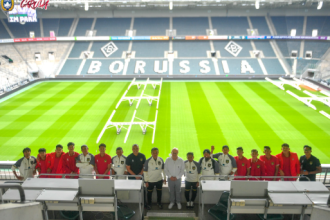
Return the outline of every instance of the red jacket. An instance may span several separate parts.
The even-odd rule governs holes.
[[[52,171],[51,173],[62,174],[64,173],[63,166],[63,162],[62,158],[65,153],[63,151],[62,153],[59,160],[57,167],[55,169],[54,164],[56,156],[56,152],[53,152],[49,154],[49,156],[51,163],[50,167]],[[56,178],[58,178],[57,176]]]
[[[249,159],[249,161],[251,165],[250,177],[251,176],[265,176],[265,166],[264,162],[259,159],[258,158],[256,162],[252,162],[252,159]]]
[[[71,174],[71,172],[75,172],[79,174],[79,170],[76,166],[76,157],[80,156],[78,155],[80,154],[76,152],[75,151],[73,156],[68,155],[70,154],[69,153],[65,153],[62,157],[62,161],[63,169],[64,173],[69,174]],[[78,177],[79,176],[75,177],[78,178]],[[66,177],[69,178],[71,177]]]
[[[47,173],[47,169],[52,167],[51,166],[50,154],[46,154],[46,156],[45,160],[42,160],[39,154],[38,153],[37,160],[36,169],[40,169],[39,175],[42,174],[43,174]],[[41,176],[39,177],[41,178],[48,178],[48,176],[43,175]]]
[[[292,176],[298,176],[296,175],[300,174],[300,162],[296,153],[290,152],[290,171]],[[283,172],[283,154],[281,153],[275,156],[279,159],[279,164],[280,164],[279,168],[279,172],[281,169]],[[280,175],[279,173],[278,175]]]

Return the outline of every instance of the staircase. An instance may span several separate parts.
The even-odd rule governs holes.
[[[168,204],[163,204],[163,209],[159,209],[158,207],[154,206],[153,205],[151,210],[147,211],[146,215],[143,219],[150,220],[196,220],[198,219],[197,214],[198,206],[199,205],[195,204],[195,208],[190,210],[186,209],[185,204],[186,203],[182,203],[182,209],[178,210],[176,204],[170,211],[168,208]]]

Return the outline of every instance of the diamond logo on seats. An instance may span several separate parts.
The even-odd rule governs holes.
[[[111,42],[107,44],[101,48],[101,50],[105,56],[106,57],[108,57],[118,50],[117,46],[112,42]]]
[[[236,43],[232,41],[231,41],[226,45],[225,50],[226,50],[231,54],[236,57],[237,57],[239,53],[240,53],[243,48]]]

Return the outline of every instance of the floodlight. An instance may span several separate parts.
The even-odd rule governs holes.
[[[317,10],[320,10],[321,9],[323,5],[323,1],[319,1],[318,3]]]

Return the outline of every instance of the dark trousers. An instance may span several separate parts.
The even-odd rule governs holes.
[[[185,181],[185,197],[187,202],[192,201],[193,203],[197,195],[197,182],[189,182]],[[192,195],[191,199],[189,199],[190,195],[190,191],[192,187]]]
[[[160,204],[161,204],[162,192],[163,180],[161,180],[157,182],[148,182],[149,186],[147,188],[148,192],[147,190],[147,196],[148,204],[151,205],[152,201],[152,195],[154,187],[156,187],[157,195],[157,203]]]

